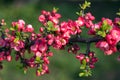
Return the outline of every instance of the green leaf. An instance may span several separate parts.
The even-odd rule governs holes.
[[[86,60],[84,58],[82,61],[82,64],[86,65]]]
[[[19,37],[16,37],[14,40],[14,41],[16,44],[18,40],[19,42]]]
[[[85,76],[85,73],[81,72],[83,73],[79,73],[80,78],[81,77]]]
[[[60,9],[59,8],[53,7],[53,11],[54,9],[56,12]]]
[[[37,69],[40,73],[42,70],[42,66],[41,63]]]
[[[50,21],[47,22],[48,27],[53,27],[53,23]]]
[[[10,29],[11,31],[15,31],[15,30],[12,26]]]
[[[35,59],[36,64],[37,63],[40,63],[41,61],[40,57],[37,56]]]
[[[40,57],[37,56],[35,59],[36,61],[40,61]]]
[[[120,15],[120,8],[119,11],[116,13],[119,17]]]
[[[20,37],[21,36],[20,32],[16,32],[16,36]]]
[[[103,37],[107,36],[106,35],[105,31],[99,31],[98,30],[97,35],[99,35]]]
[[[115,14],[119,15],[117,16],[120,16],[120,12],[119,12]]]
[[[75,13],[79,16],[80,16],[80,13],[78,12]]]
[[[101,36],[104,37],[106,36],[106,33],[104,32],[102,32]]]
[[[24,74],[28,73],[27,72],[27,70],[24,70]]]
[[[120,22],[118,22],[119,27],[120,26]]]
[[[82,63],[80,67],[80,69],[85,69],[86,67],[86,60],[84,59],[83,58]]]
[[[57,29],[57,27],[56,29],[51,21],[48,21],[47,23],[48,27],[47,28],[48,32],[51,31],[56,31]]]
[[[80,69],[85,69],[86,67],[86,66],[82,64],[80,67]]]
[[[90,7],[91,3],[87,1],[85,1],[85,3],[81,5],[80,4],[80,8],[84,10],[88,7]]]

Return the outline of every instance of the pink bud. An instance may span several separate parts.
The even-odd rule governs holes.
[[[87,56],[85,59],[87,63],[91,61],[90,60]]]
[[[39,18],[39,19],[40,22],[44,22],[45,20],[45,16],[44,15],[40,15]]]
[[[78,55],[76,55],[76,58],[80,60],[80,61],[84,59],[85,57],[85,55],[81,53]]]
[[[6,57],[7,61],[9,61],[9,63],[12,59],[12,57],[10,55]]]
[[[41,26],[39,30],[42,34],[44,30]]]
[[[89,66],[92,70],[95,66],[93,64],[89,64]]]
[[[91,52],[88,54],[90,58],[94,57],[94,52]]]

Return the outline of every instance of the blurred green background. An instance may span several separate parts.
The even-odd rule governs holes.
[[[40,77],[36,77],[34,69],[29,69],[26,75],[25,73],[24,75],[23,71],[16,67],[19,63],[18,61],[17,64],[13,58],[13,61],[8,63],[5,60],[3,64],[4,66],[3,70],[0,70],[0,80],[120,80],[120,62],[118,61],[117,60],[117,56],[120,55],[120,53],[116,53],[111,56],[105,56],[103,52],[100,50],[95,48],[93,43],[91,46],[91,50],[95,51],[96,52],[96,56],[100,59],[99,60],[96,64],[96,68],[91,72],[93,72],[93,76],[92,77],[80,78],[78,75],[80,71],[79,67],[80,65],[79,61],[74,58],[76,57],[72,54],[68,54],[67,51],[61,50],[63,51],[54,50],[54,56],[49,60],[51,61],[49,66],[50,72],[50,74],[47,74]],[[53,7],[55,7],[59,8],[59,13],[63,14],[62,15],[61,21],[64,20],[73,19],[73,20],[77,19],[77,15],[75,14],[78,10],[79,12],[79,5],[81,2],[82,4],[84,0],[0,0],[0,19],[2,19],[4,18],[9,27],[10,26],[12,21],[16,21],[19,19],[24,19],[27,25],[28,24],[32,24],[37,32],[38,32],[38,28],[40,27],[40,23],[38,21],[38,16],[40,15],[40,11],[44,9],[47,10],[52,10]],[[100,20],[103,16],[112,19],[115,17],[116,17],[116,13],[120,7],[120,0],[91,0],[92,3],[91,8],[87,9],[86,13],[87,12],[91,12],[96,18],[96,22]],[[85,50],[85,44],[80,43],[81,47],[81,52],[84,52]]]

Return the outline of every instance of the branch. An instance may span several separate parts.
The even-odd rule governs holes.
[[[76,42],[85,43],[87,44],[86,53],[84,54],[88,55],[90,51],[90,44],[93,42],[97,42],[104,39],[103,37],[99,36],[95,36],[91,38],[86,38],[78,37],[72,38],[68,41],[72,42]]]
[[[95,36],[91,38],[82,38],[80,37],[72,38],[68,41],[72,42],[76,42],[87,43],[97,42],[104,39],[103,37],[99,36]]]

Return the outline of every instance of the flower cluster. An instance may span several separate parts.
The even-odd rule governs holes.
[[[95,42],[96,47],[101,49],[102,50],[103,50],[106,55],[110,55],[114,53],[115,52],[120,51],[120,18],[115,18],[115,20],[113,21],[107,18],[102,18],[101,22],[95,23],[92,21],[96,19],[95,18],[90,12],[85,14],[79,15],[77,19],[75,20],[71,20],[60,22],[58,21],[61,17],[61,15],[56,11],[58,10],[54,9],[51,12],[43,10],[40,15],[38,19],[42,24],[42,25],[44,25],[39,28],[39,33],[35,33],[33,26],[30,24],[26,25],[24,20],[21,20],[21,19],[16,22],[12,22],[12,26],[8,28],[4,29],[6,25],[6,24],[3,19],[0,24],[0,69],[2,69],[2,62],[5,60],[10,61],[12,60],[12,56],[14,53],[16,61],[20,60],[22,68],[26,71],[29,68],[35,68],[36,70],[36,76],[40,76],[44,74],[49,73],[48,64],[50,63],[49,59],[52,55],[53,57],[53,52],[49,51],[51,46],[56,49],[66,49],[66,46],[68,46],[68,53],[72,52],[80,62],[81,63],[81,67],[79,68],[83,70],[83,72],[79,74],[81,75],[79,76],[87,76],[91,75],[91,71],[90,70],[94,68],[94,65],[98,60],[97,56],[96,58],[94,52],[90,51],[90,43]],[[89,38],[85,38],[81,37],[82,29],[83,27],[88,29],[88,35],[92,35],[94,37]],[[87,44],[87,48],[85,53],[79,52],[80,50],[80,46],[76,43],[78,42]],[[90,5],[86,1],[86,7]],[[81,8],[84,10],[84,7]],[[29,57],[27,56],[25,55],[29,55]]]
[[[104,40],[99,41],[96,43],[96,47],[101,48],[99,49],[103,50],[106,55],[110,55],[115,52],[117,52],[117,48],[116,47],[120,40],[120,29],[116,23],[116,22],[120,22],[117,20],[119,20],[117,17],[113,23],[112,20],[108,19],[104,19],[102,24],[98,30],[99,32],[100,29],[104,29],[104,32],[102,34],[104,33]],[[105,29],[106,27],[106,31]]]

